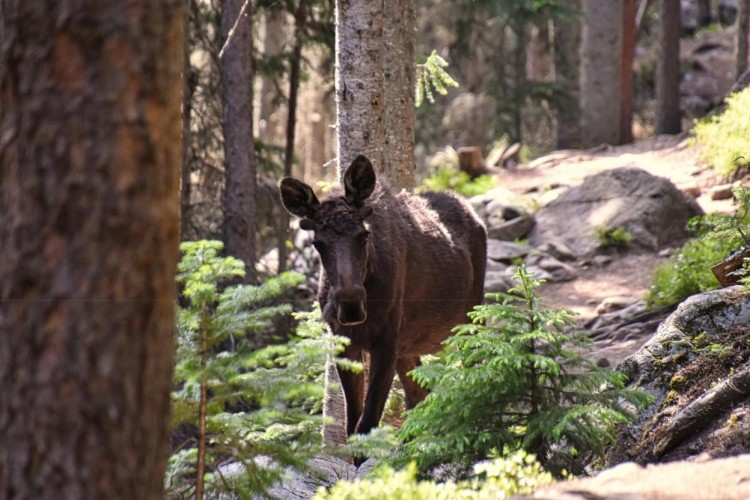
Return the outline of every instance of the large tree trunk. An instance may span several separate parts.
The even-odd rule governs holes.
[[[622,31],[623,23],[623,0],[604,2],[600,0],[582,0],[585,17],[582,44],[582,56],[581,75],[582,139],[584,147],[592,147],[603,143],[615,145],[621,142],[620,132],[621,92]]]
[[[168,454],[169,410],[174,321],[175,273],[179,227],[179,191],[183,42],[183,0],[155,0],[147,4],[99,0],[24,1],[3,2],[0,16],[0,354],[0,498],[27,499],[133,498],[160,499],[163,495],[163,476]]]
[[[255,266],[256,258],[256,167],[253,134],[252,23],[252,2],[248,2],[245,12],[241,13],[245,0],[223,0],[221,16],[221,28],[225,41],[233,27],[234,31],[224,51],[222,61],[223,121],[226,181],[225,190],[224,236],[226,252],[244,262],[246,270],[245,282],[254,282],[256,278]]]
[[[680,97],[679,93],[680,75],[680,59],[679,55],[681,23],[680,18],[680,0],[660,0],[659,11],[660,26],[659,33],[659,54],[657,66],[656,83],[657,112],[656,121],[656,134],[675,134],[681,131]]]
[[[414,150],[415,122],[415,30],[416,18],[414,0],[384,0],[384,52],[383,56],[385,108],[385,172],[392,188],[397,191],[404,189],[411,190],[414,186],[414,173],[415,169]]]
[[[564,0],[564,5],[569,13],[563,18],[555,18],[554,23],[554,58],[556,87],[563,95],[563,99],[557,110],[556,121],[557,149],[578,148],[582,146],[581,128],[580,87],[580,53],[582,26],[581,7],[581,0]]]
[[[378,1],[360,0],[337,0],[336,5],[336,80],[338,172],[340,179],[353,159],[360,154],[368,156],[379,174],[384,174],[384,93],[383,62],[383,3]]]

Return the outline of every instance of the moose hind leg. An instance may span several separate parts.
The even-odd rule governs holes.
[[[397,362],[396,369],[400,380],[404,389],[405,395],[405,403],[407,409],[411,409],[419,403],[424,400],[429,391],[421,386],[407,373],[421,364],[419,356],[400,356]]]

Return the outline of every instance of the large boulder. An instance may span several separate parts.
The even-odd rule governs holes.
[[[691,218],[704,213],[695,200],[678,189],[667,179],[652,175],[638,168],[622,167],[587,177],[581,185],[568,190],[536,213],[536,224],[530,235],[533,245],[537,246],[549,241],[561,241],[581,255],[593,253],[601,246],[595,233],[598,227],[611,228],[621,227],[633,235],[629,245],[650,250],[655,250],[680,244],[687,238],[686,223]]]

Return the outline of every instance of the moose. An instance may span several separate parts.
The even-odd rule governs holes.
[[[394,195],[384,182],[378,181],[370,159],[360,154],[349,166],[343,178],[343,188],[334,189],[321,203],[309,185],[288,176],[280,181],[282,203],[290,213],[301,218],[300,228],[314,232],[313,244],[321,260],[320,282],[318,297],[324,319],[335,334],[351,339],[343,354],[350,359],[363,362],[365,353],[369,354],[369,377],[366,394],[364,375],[341,370],[340,376],[347,407],[347,434],[365,434],[379,424],[395,372],[399,377],[405,390],[406,408],[414,408],[428,393],[407,374],[420,364],[420,355],[437,352],[455,325],[465,321],[467,312],[482,300],[486,261],[486,229],[472,208],[458,196],[449,192],[412,195],[405,191]]]

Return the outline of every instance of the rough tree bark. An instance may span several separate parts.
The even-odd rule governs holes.
[[[680,17],[680,0],[660,0],[659,9],[660,28],[659,33],[659,53],[656,78],[656,95],[657,105],[656,134],[678,134],[681,130],[680,97],[679,93],[680,75],[680,61],[679,57],[681,24]]]
[[[623,25],[623,0],[604,2],[600,0],[582,0],[583,11],[585,16],[582,36],[581,59],[581,81],[582,147],[598,146],[603,143],[614,145],[620,143],[621,81],[622,39],[621,33]]]
[[[414,154],[415,119],[415,36],[416,14],[413,0],[384,0],[384,50],[383,55],[385,110],[384,116],[385,130],[385,145],[384,158],[386,175],[392,188],[396,191],[413,189],[415,165]]]
[[[255,266],[256,258],[256,168],[253,135],[252,22],[252,2],[248,1],[245,10],[241,13],[245,0],[223,0],[221,15],[221,30],[225,41],[229,37],[230,29],[234,31],[224,50],[222,59],[223,127],[224,135],[225,169],[224,232],[226,253],[243,261],[246,269],[245,282],[254,282],[256,278]]]
[[[353,159],[361,153],[369,157],[379,175],[384,173],[384,88],[383,65],[383,2],[364,0],[336,0],[336,79],[338,175],[340,179]]]
[[[564,18],[558,18],[554,20],[554,58],[556,87],[563,94],[564,99],[557,110],[556,121],[557,149],[580,148],[582,145],[581,131],[580,84],[580,50],[582,27],[581,0],[564,0],[564,5],[568,12]]]
[[[0,293],[0,498],[28,499],[89,498],[163,498],[163,474],[168,456],[169,400],[173,344],[176,260],[178,252],[181,109],[184,1],[172,0],[126,3],[112,0],[3,1],[0,11]]]

